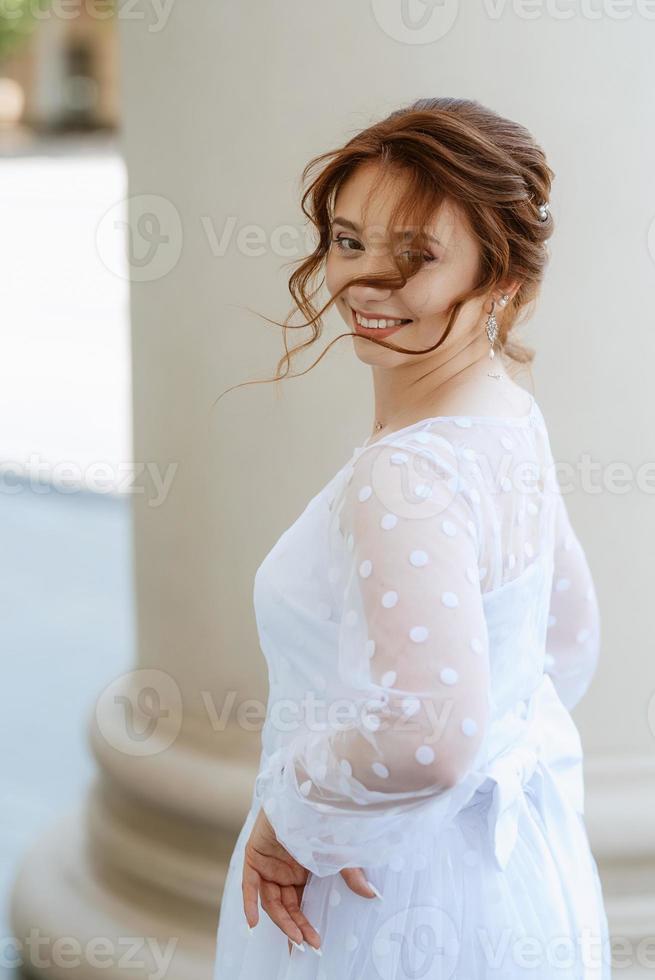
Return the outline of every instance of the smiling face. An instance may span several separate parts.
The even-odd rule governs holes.
[[[366,337],[377,337],[417,352],[434,345],[445,331],[453,304],[477,283],[479,246],[460,207],[445,200],[427,232],[435,238],[423,252],[424,263],[417,273],[401,289],[359,284],[351,285],[335,302],[348,328],[358,333],[353,342],[357,356],[367,364],[392,367],[420,360],[416,355],[398,352],[370,342]],[[395,201],[393,180],[381,182],[379,164],[367,163],[359,166],[341,187],[335,201],[332,240],[326,261],[326,285],[332,296],[352,277],[379,273],[396,274],[387,246],[390,214]],[[482,355],[489,347],[484,337],[485,297],[476,297],[462,306],[452,330],[440,348],[422,356],[438,364],[445,361],[479,336]],[[369,201],[365,227],[361,210],[365,201]],[[407,250],[407,246],[400,242],[394,246],[399,251]],[[358,320],[355,310],[367,318]],[[389,322],[376,326],[378,320]]]

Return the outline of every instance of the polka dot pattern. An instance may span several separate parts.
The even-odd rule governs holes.
[[[342,900],[341,895],[335,888],[330,890],[328,901],[330,906],[333,907],[340,905]]]
[[[333,865],[356,851],[360,866],[388,864],[389,873],[419,872],[435,859],[415,830],[414,799],[450,793],[454,778],[464,777],[473,765],[491,723],[511,725],[512,738],[526,730],[540,681],[555,686],[569,704],[583,691],[597,647],[596,597],[580,561],[580,548],[557,501],[541,484],[527,491],[516,468],[543,452],[544,474],[548,473],[547,440],[536,438],[531,424],[504,425],[467,416],[445,416],[411,425],[378,441],[373,452],[356,452],[314,508],[308,508],[275,552],[272,574],[257,580],[279,598],[261,602],[259,624],[271,651],[274,698],[293,697],[296,691],[326,692],[349,703],[348,711],[332,713],[326,730],[309,731],[298,737],[268,729],[268,744],[283,746],[263,779],[265,811],[280,832],[325,873],[336,873]],[[339,948],[348,958],[362,943],[354,924],[345,922]],[[350,903],[352,896],[337,878],[328,895],[329,904]],[[463,866],[474,868],[486,854],[472,846],[463,853]],[[536,585],[550,606],[526,615]],[[288,583],[283,575],[297,558],[297,567]],[[403,821],[395,819],[407,800]],[[363,815],[373,821],[367,832]]]
[[[403,698],[402,705],[402,710],[405,715],[410,717],[417,713],[420,709],[421,704],[419,699],[414,696]]]
[[[456,670],[448,667],[449,668],[443,668],[440,673],[440,677],[443,683],[449,685],[455,684],[458,680],[459,676]]]

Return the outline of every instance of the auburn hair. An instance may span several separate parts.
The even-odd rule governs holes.
[[[318,239],[313,253],[300,259],[287,284],[295,305],[284,323],[268,320],[282,328],[285,353],[277,363],[275,377],[263,381],[279,381],[288,375],[293,357],[314,344],[323,333],[322,317],[342,292],[357,283],[399,289],[422,267],[422,251],[427,245],[427,232],[443,200],[454,202],[463,212],[480,249],[476,285],[453,303],[445,331],[433,346],[421,351],[409,350],[379,338],[367,338],[373,343],[405,353],[421,355],[437,349],[450,333],[461,307],[468,301],[516,279],[521,285],[498,317],[497,348],[518,364],[531,364],[535,352],[508,336],[514,327],[532,314],[548,260],[547,241],[555,227],[547,205],[554,176],[542,149],[524,126],[508,119],[474,100],[445,97],[418,99],[354,135],[344,145],[313,158],[302,171],[302,184],[311,179],[301,199],[302,210],[313,226]],[[380,179],[372,187],[373,194],[389,179],[399,190],[389,226],[409,234],[418,251],[391,256],[396,275],[380,274],[352,277],[318,310],[312,300],[325,281],[318,281],[331,245],[335,201],[340,188],[359,166],[373,162],[380,164]],[[287,331],[309,328],[312,334],[289,350]],[[337,340],[353,335],[353,331],[339,334],[303,374],[317,364]],[[306,318],[306,324],[289,323],[297,308]]]

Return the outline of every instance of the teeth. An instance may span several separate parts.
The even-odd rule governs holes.
[[[355,317],[358,324],[368,329],[383,329],[400,325],[405,321],[401,320],[377,319],[366,319],[356,312],[355,313]]]

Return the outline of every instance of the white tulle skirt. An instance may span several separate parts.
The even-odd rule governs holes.
[[[229,867],[218,924],[214,980],[462,980],[611,980],[611,949],[600,881],[581,813],[570,807],[565,828],[557,825],[562,813],[544,814],[529,801],[518,816],[517,837],[504,871],[498,868],[488,834],[488,807],[482,795],[479,802],[467,807],[439,835],[419,834],[407,851],[391,850],[388,865],[368,871],[367,876],[384,897],[369,899],[353,894],[340,875],[324,877],[309,876],[301,907],[322,938],[321,957],[309,948],[288,950],[288,939],[261,908],[258,925],[249,933],[244,913],[241,886],[244,849],[258,808],[255,800],[238,838]]]

